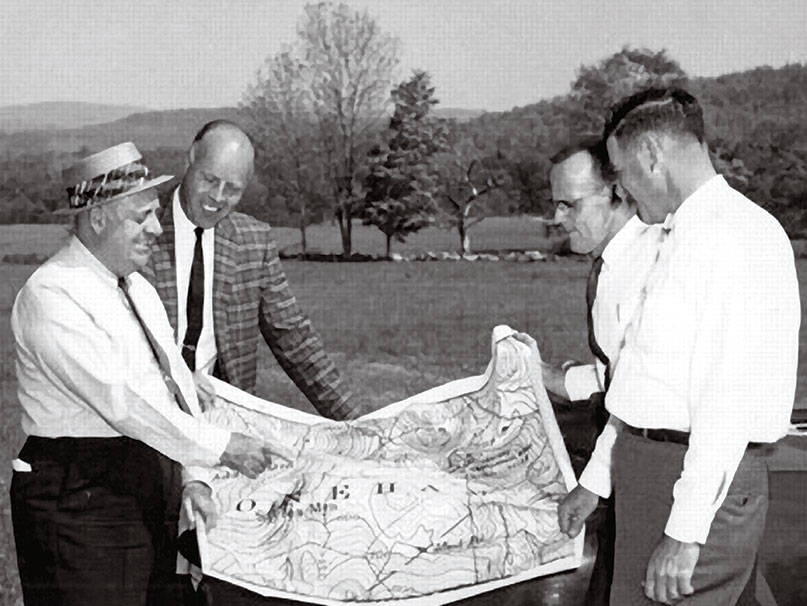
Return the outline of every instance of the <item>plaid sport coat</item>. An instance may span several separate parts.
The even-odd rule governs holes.
[[[218,354],[214,375],[242,390],[253,393],[256,385],[258,335],[262,335],[280,365],[322,416],[339,420],[360,415],[360,411],[351,409],[354,403],[335,366],[327,355],[320,338],[299,306],[289,287],[269,225],[245,214],[234,212],[216,225],[214,242],[213,307],[215,337]],[[161,221],[163,232],[154,245],[149,262],[141,271],[159,293],[176,336],[178,307],[175,262],[175,244],[172,197],[173,189],[159,198],[164,211]]]

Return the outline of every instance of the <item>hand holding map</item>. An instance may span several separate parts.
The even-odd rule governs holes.
[[[218,514],[217,507],[212,498],[212,492],[211,488],[202,482],[192,481],[185,485],[183,491],[183,502],[188,509],[187,515],[188,519],[200,521],[200,527],[204,528],[205,532],[209,532],[216,526]]]
[[[273,452],[271,448],[261,440],[249,435],[237,431],[232,433],[230,440],[220,458],[220,464],[246,476],[251,479],[257,478],[272,461]]]

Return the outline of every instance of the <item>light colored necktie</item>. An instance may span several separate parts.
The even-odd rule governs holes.
[[[130,308],[138,322],[149,344],[156,361],[161,372],[162,377],[169,391],[173,396],[179,408],[188,414],[192,414],[185,398],[171,374],[170,364],[167,355],[154,336],[140,315],[130,293],[130,284],[128,278],[120,277],[118,283],[119,287],[122,291]]]

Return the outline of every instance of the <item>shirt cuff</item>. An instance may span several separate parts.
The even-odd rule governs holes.
[[[602,391],[597,373],[596,367],[593,363],[588,365],[574,366],[569,368],[565,373],[564,384],[570,400],[573,401],[586,400],[594,393]]]
[[[208,486],[212,486],[212,481],[216,474],[216,468],[196,466],[188,466],[182,468],[182,480],[183,486],[194,481],[202,482]]]
[[[222,455],[225,451],[228,444],[232,436],[232,432],[210,423],[205,423],[198,438],[199,443],[203,444],[205,448],[209,453],[207,460],[188,462],[192,465],[203,465],[212,467],[218,464]]]
[[[689,503],[681,498],[674,501],[665,530],[666,535],[681,542],[705,544],[716,512],[710,508],[700,507],[693,503]]]
[[[610,497],[612,489],[610,467],[606,465],[598,458],[592,457],[584,469],[579,479],[579,484],[593,493],[604,499]]]

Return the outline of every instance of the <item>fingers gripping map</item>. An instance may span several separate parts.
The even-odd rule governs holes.
[[[519,340],[508,326],[494,329],[492,359],[484,375],[452,382],[386,407],[352,422],[335,422],[263,401],[217,381],[218,404],[205,415],[218,424],[263,438],[283,454],[256,481],[227,470],[218,471],[211,485],[221,517],[208,535],[197,529],[204,573],[262,594],[321,604],[443,604],[520,581],[578,566],[582,555],[582,533],[572,541],[559,531],[556,513],[558,503],[576,481],[541,378],[537,347]]]

